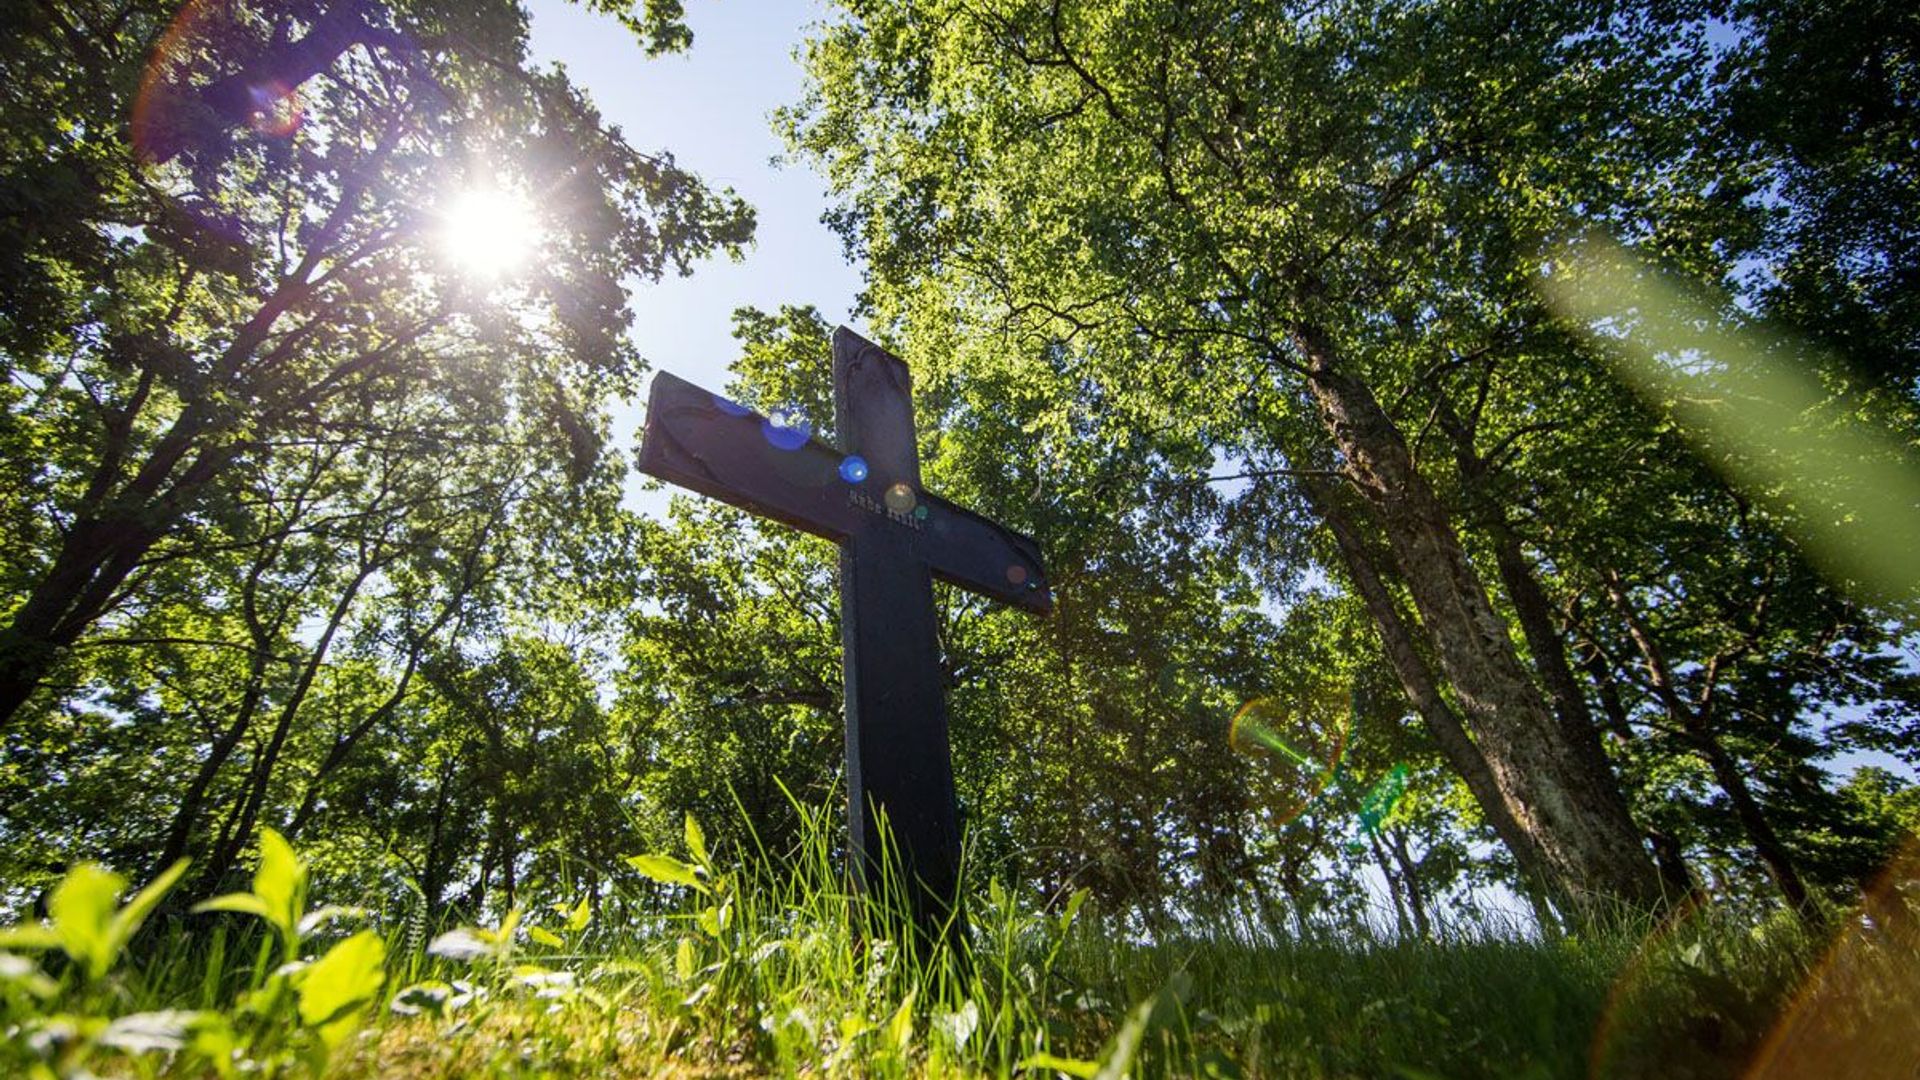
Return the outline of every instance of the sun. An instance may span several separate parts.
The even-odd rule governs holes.
[[[540,243],[540,231],[530,204],[523,197],[495,186],[470,188],[455,195],[440,210],[440,245],[447,258],[464,273],[482,280],[496,281],[523,267]]]

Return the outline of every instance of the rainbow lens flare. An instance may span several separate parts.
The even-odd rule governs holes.
[[[1346,693],[1334,686],[1293,699],[1257,698],[1243,705],[1231,720],[1228,744],[1235,750],[1258,759],[1264,767],[1263,786],[1268,787],[1276,824],[1283,824],[1298,816],[1323,795],[1336,779],[1351,740],[1352,719]]]

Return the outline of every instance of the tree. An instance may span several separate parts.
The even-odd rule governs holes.
[[[1414,455],[1403,398],[1430,366],[1499,346],[1514,330],[1551,320],[1527,285],[1533,254],[1576,222],[1625,219],[1651,204],[1675,160],[1671,138],[1694,122],[1700,29],[1609,4],[1340,6],[1302,14],[1285,5],[1005,3],[984,7],[930,3],[860,4],[811,46],[812,94],[788,119],[793,142],[823,164],[845,202],[836,219],[849,246],[871,261],[873,303],[926,353],[952,334],[1001,331],[1000,346],[1029,354],[1049,335],[1070,339],[1081,379],[1108,387],[1121,404],[1114,421],[1201,430],[1214,446],[1322,477],[1343,489],[1315,510],[1383,543],[1353,549],[1411,609],[1402,621],[1428,673],[1400,663],[1411,696],[1441,685],[1467,736],[1445,740],[1507,831],[1524,866],[1566,897],[1653,903],[1661,887],[1591,731],[1555,717],[1550,691],[1526,665],[1462,536],[1462,517]],[[1724,208],[1676,209],[1661,236]]]
[[[425,424],[421,438],[478,449],[515,416],[543,416],[584,472],[598,450],[590,422],[597,402],[630,390],[640,362],[623,338],[625,276],[654,277],[713,251],[737,252],[751,232],[752,213],[729,194],[714,194],[666,155],[635,152],[560,73],[527,67],[525,12],[508,3],[448,12],[432,5],[286,1],[255,7],[222,4],[28,5],[13,14],[0,58],[5,117],[0,343],[10,375],[0,438],[12,473],[6,514],[5,627],[0,629],[0,725],[13,730],[19,710],[83,636],[138,592],[159,543],[190,543],[226,500],[236,465],[358,429],[372,418]],[[440,241],[463,189],[523,201],[539,254],[511,280],[467,281]],[[686,43],[675,4],[655,3],[629,18],[657,51]]]

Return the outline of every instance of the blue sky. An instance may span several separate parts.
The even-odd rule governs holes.
[[[730,334],[732,310],[745,304],[772,310],[783,303],[814,303],[830,321],[844,321],[861,283],[858,272],[843,260],[838,239],[818,220],[826,207],[821,179],[803,166],[774,167],[772,159],[784,149],[770,127],[770,111],[799,100],[802,74],[794,54],[807,26],[826,18],[825,6],[804,0],[691,0],[686,9],[695,44],[686,53],[650,60],[618,22],[562,0],[531,0],[533,52],[537,61],[559,61],[632,146],[644,151],[664,150],[715,187],[731,187],[755,207],[759,218],[755,245],[740,264],[719,259],[699,264],[692,276],[654,283],[635,282],[633,340],[652,365],[716,390],[724,386],[736,348]],[[612,410],[616,439],[625,450],[636,447],[643,403],[626,402]],[[634,492],[631,501],[644,510],[664,507],[664,496]]]

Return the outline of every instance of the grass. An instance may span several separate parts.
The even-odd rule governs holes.
[[[82,870],[55,896],[51,921],[0,932],[0,1074],[40,1076],[951,1076],[1444,1077],[1729,1076],[1816,1063],[1833,1075],[1912,1077],[1920,1066],[1920,954],[1913,897],[1890,886],[1868,910],[1819,935],[1789,917],[1755,922],[1710,909],[1543,942],[1465,927],[1434,943],[1348,934],[1306,941],[1239,918],[1152,943],[1128,940],[1079,897],[1040,911],[996,885],[972,901],[969,963],[942,949],[920,956],[890,911],[845,887],[831,856],[832,819],[817,813],[799,854],[718,864],[690,822],[687,859],[652,854],[633,861],[677,898],[666,917],[620,917],[626,897],[510,913],[500,925],[454,928],[432,939],[402,916],[383,933],[359,928],[361,912],[307,908],[305,866],[269,833],[253,889],[200,907],[233,914],[163,917],[133,937],[160,898],[151,890],[120,907],[124,881]]]

